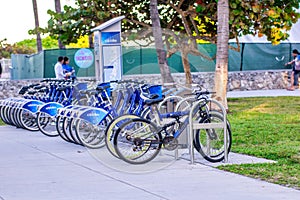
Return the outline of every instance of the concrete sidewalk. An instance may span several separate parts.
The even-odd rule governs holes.
[[[227,92],[227,97],[255,97],[264,96],[268,97],[285,96],[300,96],[300,89],[297,89],[293,91],[289,91],[285,89],[278,89],[274,90],[260,90],[242,91],[231,91]]]
[[[173,156],[161,169],[151,170],[151,167],[158,167],[150,163],[136,169],[145,171],[136,171],[135,166],[129,165],[116,158],[98,159],[94,152],[80,146],[68,143],[57,137],[51,138],[43,135],[39,132],[31,132],[9,126],[0,127],[0,200],[72,200],[127,199],[140,199],[144,200],[165,199],[176,200],[193,199],[254,200],[252,199],[275,200],[285,199],[290,200],[300,199],[300,191],[231,173],[225,172],[206,165],[198,164],[191,165],[188,160],[182,159],[174,161]],[[109,155],[104,147],[102,151]]]

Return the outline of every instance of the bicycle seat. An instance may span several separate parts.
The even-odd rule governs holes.
[[[99,86],[99,84],[96,88],[96,90],[104,91],[106,89],[111,87],[107,85],[108,86]]]

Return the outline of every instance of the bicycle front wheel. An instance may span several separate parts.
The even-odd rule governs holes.
[[[37,124],[40,131],[45,135],[51,137],[55,137],[59,135],[56,128],[56,117],[50,116],[49,114],[41,112],[40,111],[37,115]]]
[[[81,144],[89,148],[95,149],[103,147],[105,144],[105,132],[106,128],[108,125],[112,120],[111,116],[107,114],[107,117],[101,121],[101,123],[97,125],[94,125],[86,121],[81,119],[77,119],[75,125],[76,123],[76,130],[75,128],[76,135]]]
[[[204,158],[205,159],[210,162],[219,162],[223,160],[225,155],[224,154],[225,145],[224,144],[224,130],[222,129],[201,129],[196,132],[196,134],[194,140],[194,145],[196,149]],[[209,112],[209,113],[206,117],[201,119],[198,123],[219,123],[223,122],[223,117],[221,113],[217,112]],[[227,152],[229,153],[231,148],[232,138],[230,125],[228,121],[227,122]]]
[[[116,130],[113,141],[114,147],[118,157],[122,159],[126,162],[132,164],[143,164],[148,162],[152,160],[156,157],[160,150],[162,145],[162,137],[156,125],[150,121],[140,118],[135,119],[131,119],[121,125],[119,129]]]
[[[133,118],[138,118],[140,117],[136,115],[126,114],[127,115],[122,115],[118,117],[113,119],[109,124],[106,129],[105,134],[105,143],[108,150],[113,156],[118,157],[117,152],[116,154],[115,149],[113,144],[113,140],[116,130],[125,122]]]
[[[20,121],[21,126],[30,131],[38,131],[39,129],[36,122],[36,113],[33,113],[24,109],[21,109],[18,115],[19,115],[18,117]]]

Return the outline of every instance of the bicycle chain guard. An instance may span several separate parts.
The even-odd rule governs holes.
[[[165,149],[171,151],[175,150],[178,146],[178,140],[172,136],[166,136],[163,140],[163,144]]]

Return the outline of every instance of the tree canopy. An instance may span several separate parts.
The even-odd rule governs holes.
[[[12,44],[10,44],[6,42],[6,39],[2,39],[4,40],[0,40],[0,59],[5,58],[10,58],[11,56],[11,54],[32,54],[36,52],[36,46],[33,47],[22,44],[16,44],[18,43]]]
[[[122,25],[123,30],[127,30],[139,28],[150,27],[151,25],[149,5],[150,1],[137,0],[133,1],[125,0],[77,0],[75,8],[69,6],[65,6],[61,14],[49,10],[48,13],[51,17],[48,23],[48,27],[44,31],[50,33],[51,36],[57,37],[61,34],[60,38],[64,44],[73,43],[82,36],[91,34],[90,29],[116,16],[125,15]],[[229,0],[230,14],[229,24],[230,26],[230,38],[236,38],[242,35],[251,34],[266,35],[269,41],[272,41],[273,44],[277,44],[288,37],[286,31],[290,30],[293,24],[297,22],[299,15],[296,11],[299,7],[299,0],[266,0],[262,1],[254,0]],[[216,43],[217,27],[217,0],[188,0],[158,0],[158,7],[159,13],[161,20],[161,27],[170,30],[183,33],[195,39],[201,39],[212,43]],[[62,25],[58,25],[61,20]]]
[[[249,34],[261,36],[266,35],[268,40],[272,42],[272,44],[279,44],[283,40],[287,39],[289,34],[285,33],[290,30],[293,24],[297,22],[300,16],[300,14],[296,12],[299,7],[299,0],[265,0],[261,1],[257,0],[246,0],[242,1],[238,0],[229,0],[230,14],[229,20],[230,34],[230,39],[235,38],[239,36]],[[199,19],[202,23],[208,20],[213,22],[210,27],[206,25],[207,29],[208,27],[207,33],[213,33],[212,28],[216,29],[217,21],[217,14],[216,10],[217,8],[217,4],[215,0],[205,1],[201,0],[197,0],[196,10],[199,14],[198,15]]]
[[[45,30],[52,36],[60,39],[62,43],[66,44],[77,41],[77,39],[85,35],[91,35],[91,29],[114,17],[123,15],[125,18],[122,22],[122,28],[126,33],[121,35],[133,40],[142,39],[146,36],[152,36],[152,23],[150,15],[150,1],[137,0],[133,1],[125,0],[76,0],[76,8],[65,6],[63,12],[59,13],[49,10],[48,12],[51,17]],[[209,57],[200,53],[197,48],[197,42],[200,40],[212,43],[217,43],[217,37],[218,15],[217,8],[218,0],[158,0],[157,5],[165,42],[169,57],[175,53],[180,51],[186,77],[186,83],[191,83],[192,79],[188,59],[188,54],[198,55],[210,60],[215,59],[215,56]],[[299,15],[296,11],[299,7],[299,0],[266,0],[262,1],[256,0],[228,0],[229,4],[229,39],[237,38],[242,35],[251,34],[261,36],[266,35],[268,40],[275,44],[288,38],[287,31],[291,29],[292,25],[297,22]],[[133,28],[141,31],[130,32]],[[237,39],[238,45],[236,49],[239,50],[239,43]]]

